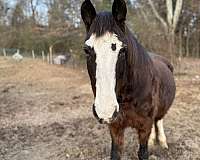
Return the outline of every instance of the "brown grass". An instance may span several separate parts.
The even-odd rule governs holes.
[[[106,126],[97,123],[92,114],[91,107],[93,99],[87,74],[79,69],[66,68],[59,66],[49,65],[40,61],[26,59],[18,63],[10,59],[0,58],[0,159],[5,160],[64,160],[68,159],[73,160],[84,160],[109,159],[110,145],[110,140],[109,133]],[[178,69],[176,78],[177,88],[176,99],[170,111],[165,118],[165,128],[170,150],[163,150],[157,146],[151,150],[151,155],[150,159],[163,160],[198,160],[200,156],[200,66],[200,60],[184,59]],[[128,129],[126,133],[126,142],[125,147],[124,160],[136,159],[137,155],[137,136],[135,131]]]

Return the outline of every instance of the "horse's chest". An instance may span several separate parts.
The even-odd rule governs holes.
[[[126,104],[126,105],[122,107],[121,113],[120,116],[118,123],[124,124],[122,125],[126,127],[141,128],[145,123],[143,122],[145,122],[152,119],[156,110],[154,109],[156,108],[146,102],[141,106],[139,107],[131,105]]]

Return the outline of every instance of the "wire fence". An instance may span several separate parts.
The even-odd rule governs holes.
[[[42,60],[42,61],[50,64],[65,65],[74,67],[83,66],[83,61],[79,60],[81,59],[75,55],[74,55],[71,53],[53,53],[52,49],[50,52],[52,53],[48,53],[44,51],[37,51],[37,52],[33,50],[28,51],[24,50],[22,50],[15,48],[0,48],[0,56],[7,57],[12,57],[12,59],[14,55],[18,53],[19,55],[23,57],[23,59],[26,58],[38,60]]]
[[[15,48],[10,48],[12,49],[8,48],[0,48],[0,55],[6,57],[12,56],[17,53],[18,53],[23,56],[23,57],[37,59],[35,58],[39,59],[48,60],[49,54],[50,53],[44,53],[46,52],[42,51],[40,53],[33,51],[35,50],[29,51],[22,50]]]

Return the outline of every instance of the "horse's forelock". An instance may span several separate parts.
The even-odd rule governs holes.
[[[114,33],[120,37],[124,36],[123,35],[123,32],[117,24],[112,14],[113,13],[107,12],[100,12],[96,17],[93,22],[88,33],[88,35],[96,34],[95,35],[97,36],[95,37],[100,37],[104,35],[107,32]]]

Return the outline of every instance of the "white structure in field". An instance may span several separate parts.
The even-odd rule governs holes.
[[[53,63],[59,65],[64,64],[67,59],[65,55],[61,55],[57,56],[57,57],[53,59]]]
[[[23,58],[23,56],[19,54],[19,50],[17,50],[17,51],[12,57],[13,59],[17,61],[21,61]]]

